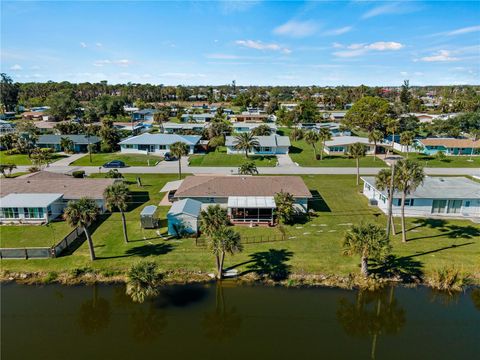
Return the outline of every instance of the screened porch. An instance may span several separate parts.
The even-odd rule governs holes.
[[[266,223],[273,224],[274,220],[274,210],[276,205],[273,197],[243,196],[241,197],[233,196],[228,198],[228,214],[232,223]]]

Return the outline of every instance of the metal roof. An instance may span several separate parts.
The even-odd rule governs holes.
[[[59,193],[31,194],[33,193],[12,193],[6,196],[5,196],[0,199],[0,207],[6,208],[7,207],[25,207],[30,208],[39,207],[44,208],[48,206],[63,196],[63,194]]]
[[[141,211],[140,216],[149,216],[154,215],[157,209],[157,206],[153,205],[148,205],[150,206],[147,206]]]
[[[228,198],[228,208],[266,208],[271,209],[276,208],[276,204],[273,196],[232,196]]]
[[[162,134],[153,134],[146,133],[136,136],[130,137],[120,142],[119,144],[126,144],[149,145],[170,145],[176,142],[182,142],[188,145],[196,145],[201,138],[201,136],[193,135]]]
[[[183,182],[183,180],[177,180],[175,181],[171,181],[166,183],[160,191],[161,192],[167,192],[175,190],[179,190],[178,189]]]
[[[440,199],[480,199],[480,184],[474,181],[464,177],[425,177],[423,184],[418,187],[414,192],[407,196],[409,198]],[[360,178],[376,189],[376,181],[375,177],[370,177],[366,176]],[[399,197],[402,195],[398,192],[395,192],[394,197]],[[385,190],[380,192],[386,196]]]
[[[67,138],[73,141],[74,144],[94,144],[99,142],[102,140],[98,137],[93,135],[88,138],[86,135],[40,135],[37,142],[39,144],[60,144],[62,138]]]
[[[199,201],[192,199],[185,199],[174,202],[172,206],[168,212],[168,215],[172,215],[185,214],[195,217],[199,217],[200,215],[202,203]]]
[[[325,142],[325,145],[329,147],[334,146],[353,145],[351,144],[357,143],[361,143],[367,145],[374,145],[374,143],[369,141],[368,138],[363,137],[351,136],[337,136],[339,137],[335,137],[331,140]],[[381,142],[377,142],[377,146],[379,146],[383,144]]]
[[[290,140],[288,136],[271,135],[269,136],[257,136],[253,137],[259,142],[259,147],[277,147],[281,146],[288,147],[291,145]],[[226,136],[225,146],[235,146],[236,142],[236,136]]]

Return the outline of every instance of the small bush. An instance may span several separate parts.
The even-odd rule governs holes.
[[[28,168],[28,172],[32,173],[39,172],[40,170],[40,168],[36,166],[32,166]]]
[[[71,276],[76,277],[82,276],[83,275],[87,273],[92,273],[95,271],[91,268],[87,267],[82,267],[80,268],[75,268],[71,270],[70,271]]]
[[[72,171],[72,176],[75,178],[84,178],[85,174],[85,171],[82,170]]]
[[[463,287],[467,285],[468,275],[464,273],[453,267],[446,267],[434,271],[428,282],[429,282],[430,286],[436,290],[452,292],[453,291],[462,291]]]
[[[112,178],[116,179],[123,178],[123,175],[117,170],[119,169],[111,169],[106,173],[106,177],[108,178]]]
[[[50,272],[44,277],[46,278],[43,278],[42,282],[46,284],[54,282],[58,278],[58,274],[55,272]]]

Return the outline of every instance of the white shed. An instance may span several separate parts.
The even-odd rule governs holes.
[[[202,203],[199,201],[188,198],[174,202],[167,214],[168,226],[168,231],[169,235],[180,236],[186,234],[194,234],[198,232],[198,222],[200,215]]]

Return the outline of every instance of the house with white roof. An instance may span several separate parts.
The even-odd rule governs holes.
[[[274,123],[258,123],[238,122],[233,122],[232,125],[234,132],[239,133],[248,133],[260,126],[264,125],[268,127],[269,127],[271,134],[275,134],[276,133],[278,128],[277,127]]]
[[[122,153],[131,153],[146,154],[150,153],[159,155],[163,155],[170,151],[170,146],[177,142],[183,142],[189,146],[189,154],[193,154],[195,151],[195,147],[200,143],[201,136],[197,135],[188,135],[166,134],[155,134],[145,133],[140,135],[127,138],[123,140],[119,143]]]
[[[325,153],[331,155],[339,155],[348,154],[350,148],[353,144],[358,143],[365,145],[367,155],[373,155],[375,146],[374,143],[369,141],[368,138],[353,136],[338,136],[329,141],[326,141],[324,149]],[[389,145],[382,143],[378,142],[377,145],[377,149],[376,153],[385,153],[385,148]]]
[[[202,133],[204,129],[208,127],[209,123],[179,123],[167,122],[162,124],[162,126],[164,130],[163,132],[167,134],[172,134],[181,133],[184,131],[192,131],[198,133]]]
[[[297,125],[298,128],[301,129],[308,131],[308,130],[312,130],[318,132],[322,128],[326,128],[331,131],[330,132],[333,137],[340,136],[351,136],[351,132],[350,130],[341,128],[341,124],[333,122],[324,122],[320,123],[302,123]]]
[[[207,113],[204,113],[200,114],[183,114],[181,117],[181,121],[186,123],[189,122],[195,122],[199,123],[210,122],[215,116],[215,114]]]
[[[180,236],[187,234],[194,234],[198,232],[199,226],[199,219],[202,206],[201,202],[190,198],[186,198],[173,203],[167,214],[168,230],[169,235]]]
[[[282,136],[276,134],[268,136],[255,136],[254,138],[258,141],[259,145],[254,147],[250,150],[249,154],[256,155],[267,155],[288,154],[291,144],[288,136]],[[225,141],[225,145],[227,148],[227,154],[243,154],[245,151],[236,149],[236,145],[237,141],[235,136],[227,136]]]
[[[412,217],[448,217],[465,218],[480,222],[480,184],[474,181],[464,177],[426,177],[423,183],[412,193],[407,196],[405,202],[405,216]],[[364,176],[360,178],[364,181],[363,193],[369,200],[370,204],[377,205],[386,215],[388,212],[388,200],[386,191],[379,190],[376,185],[376,181],[375,177]],[[399,192],[395,192],[393,198],[393,216],[400,216],[401,208],[401,200],[402,194]]]

